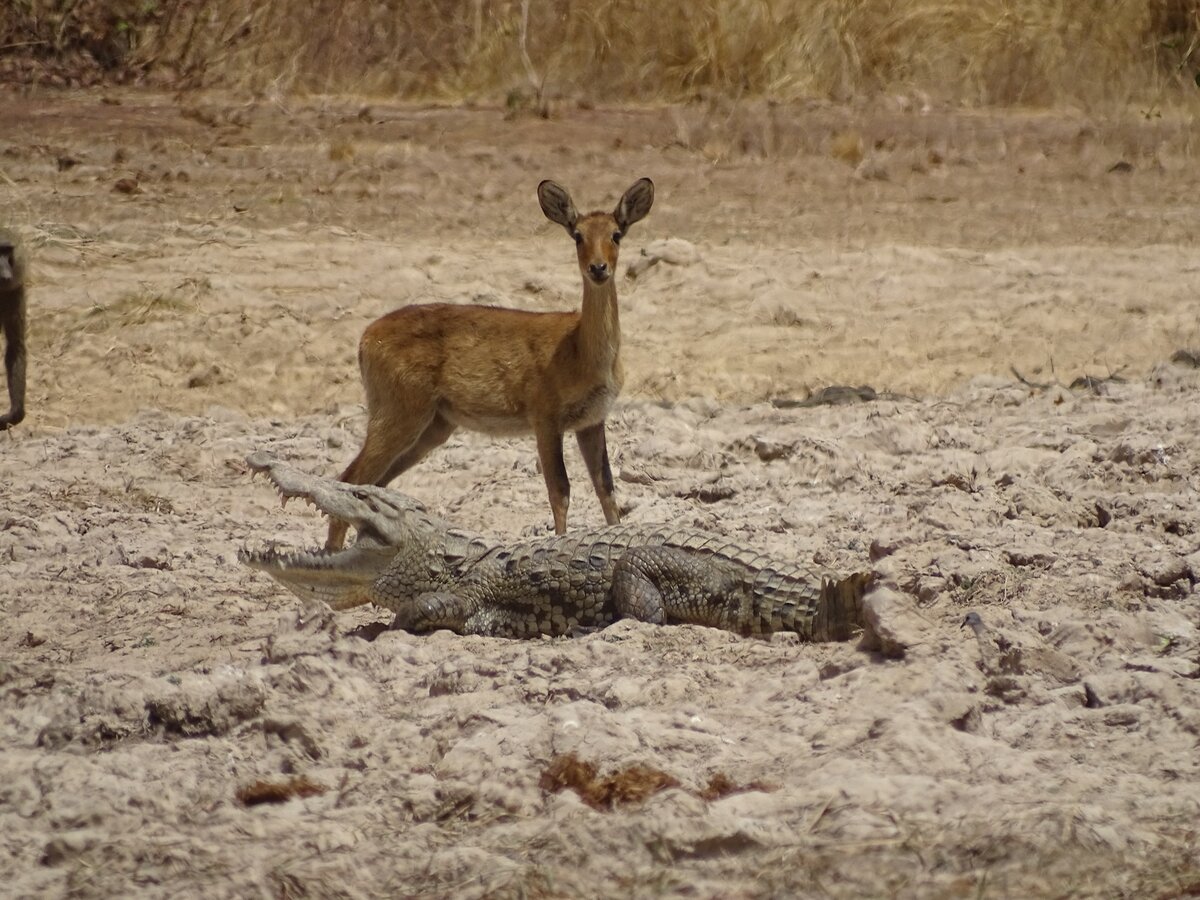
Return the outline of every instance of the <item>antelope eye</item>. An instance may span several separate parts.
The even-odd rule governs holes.
[[[575,230],[572,235],[572,236],[576,244],[581,244],[583,240],[583,237],[581,233]]]
[[[619,244],[623,236],[622,232],[617,231],[612,234],[612,239],[614,243]]]

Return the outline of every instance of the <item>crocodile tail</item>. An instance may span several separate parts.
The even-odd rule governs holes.
[[[869,572],[859,572],[839,580],[828,578],[823,580],[819,604],[812,622],[812,641],[842,641],[850,639],[863,630],[866,624],[865,617],[864,596],[873,584],[875,576]]]

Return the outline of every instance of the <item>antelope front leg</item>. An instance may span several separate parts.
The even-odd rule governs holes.
[[[554,430],[537,428],[537,446],[539,458],[549,497],[556,534],[565,534],[570,491],[569,481],[563,457],[562,434]]]
[[[614,496],[614,484],[606,444],[605,423],[601,422],[596,425],[576,431],[577,442],[605,516],[607,524],[612,525],[620,523],[620,515]]]

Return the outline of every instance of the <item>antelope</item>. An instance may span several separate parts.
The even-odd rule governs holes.
[[[495,435],[533,433],[557,535],[566,533],[570,486],[563,458],[563,435],[573,431],[608,525],[620,522],[605,436],[605,419],[623,384],[616,272],[620,241],[629,228],[648,214],[654,199],[653,181],[642,177],[626,191],[613,212],[578,213],[568,192],[554,181],[541,181],[536,192],[546,218],[562,226],[575,241],[583,288],[582,305],[579,311],[538,312],[443,303],[410,305],[384,315],[366,327],[359,344],[359,363],[366,396],[367,431],[363,447],[339,478],[344,483],[386,485],[448,439],[458,427]],[[330,524],[326,547],[337,551],[344,543],[347,525],[335,519]]]

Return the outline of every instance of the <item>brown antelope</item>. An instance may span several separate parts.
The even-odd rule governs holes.
[[[537,312],[441,303],[405,306],[368,325],[359,344],[359,363],[366,394],[367,432],[363,447],[340,477],[345,483],[386,485],[448,439],[458,426],[494,435],[534,433],[556,532],[565,534],[570,486],[563,458],[563,433],[573,430],[608,524],[620,521],[605,439],[605,419],[623,384],[616,277],[618,246],[626,231],[650,212],[654,193],[652,180],[643,177],[627,190],[612,213],[594,212],[579,216],[568,192],[553,181],[540,182],[537,193],[545,216],[565,228],[575,242],[583,285],[582,310],[566,312]],[[348,526],[335,520],[330,523],[327,548],[341,548]]]

